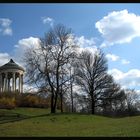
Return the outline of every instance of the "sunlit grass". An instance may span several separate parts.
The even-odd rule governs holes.
[[[0,136],[18,136],[22,137],[27,136],[83,136],[81,137],[88,136],[114,136],[112,137],[119,136],[140,136],[140,116],[133,117],[117,118],[111,118],[94,115],[71,114],[56,114],[52,115],[48,113],[51,111],[46,109],[30,108],[16,108],[18,109],[10,110],[0,110],[0,112],[5,112],[4,116],[1,115],[0,124]],[[20,114],[19,116],[16,114]],[[7,114],[8,116],[5,115]]]

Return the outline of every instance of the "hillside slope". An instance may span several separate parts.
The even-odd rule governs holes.
[[[112,137],[119,136],[140,136],[140,116],[133,117],[117,118],[111,118],[94,115],[69,114],[59,114],[51,115],[49,114],[49,110],[45,109],[29,108],[19,108],[12,110],[8,110],[0,109],[0,136],[11,136],[9,137],[16,136],[24,137],[27,136],[59,136],[82,136],[80,137],[89,136],[114,136]]]

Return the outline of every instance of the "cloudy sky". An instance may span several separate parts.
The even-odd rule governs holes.
[[[20,63],[20,59],[23,53],[24,49],[31,47],[38,44],[38,38],[43,37],[45,32],[56,24],[61,23],[68,27],[72,28],[74,35],[75,35],[79,45],[84,48],[87,47],[91,49],[102,48],[108,60],[108,66],[109,68],[108,73],[112,74],[117,82],[121,84],[123,88],[133,88],[140,92],[140,4],[136,3],[136,4],[131,3],[129,4],[94,4],[96,3],[90,4],[48,4],[0,4],[0,66],[8,62],[11,57],[18,63]]]

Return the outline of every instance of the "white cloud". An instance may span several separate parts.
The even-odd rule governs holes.
[[[138,37],[140,36],[140,27],[139,29],[140,21],[140,16],[133,14],[135,13],[130,13],[126,10],[121,10],[123,11],[114,11],[110,13],[97,22],[96,22],[95,26],[102,35],[103,39],[104,37],[104,41],[101,45],[101,47],[105,47],[109,45],[112,45],[117,43],[121,44],[122,43],[126,43],[130,42],[133,38]]]
[[[0,32],[4,35],[12,35],[13,34],[12,29],[10,26],[12,22],[10,19],[6,18],[0,18]]]
[[[122,58],[114,54],[110,54],[110,53],[106,55],[106,57],[108,60],[115,61],[120,60],[121,64],[126,65],[130,63],[131,62],[125,59],[122,59]]]
[[[54,22],[54,19],[49,17],[43,17],[41,18],[44,24],[50,24],[50,26],[53,26]]]
[[[123,59],[121,60],[122,64],[129,64],[131,62],[125,59]]]
[[[140,90],[135,90],[138,95],[140,96]]]
[[[12,35],[12,29],[10,28],[5,28],[7,29],[3,30],[3,35]]]
[[[25,38],[18,41],[18,42],[15,46],[15,56],[19,56],[17,57],[21,56],[19,57],[23,56],[24,51],[29,48],[33,48],[33,46],[36,50],[37,49],[40,47],[40,39],[36,37],[28,37],[30,38]],[[78,51],[87,50],[88,50],[95,53],[96,50],[97,52],[97,46],[96,48],[94,38],[86,39],[84,36],[78,37],[77,36],[73,42],[74,37],[73,39],[74,36],[72,35],[70,35],[70,38],[68,40],[68,44],[74,45],[73,44],[75,41],[76,45],[80,46],[80,49],[79,47]]]
[[[123,88],[131,88],[140,87],[140,70],[138,69],[132,69],[127,72],[123,72],[117,69],[111,69],[113,70],[109,70],[108,73],[112,75],[116,81],[117,82],[122,85]]]
[[[109,46],[111,46],[106,42],[105,41],[102,43],[101,44],[99,47],[101,48],[105,48]]]
[[[0,18],[0,20],[1,26],[6,27],[10,26],[10,25],[12,22],[10,19],[6,18]]]
[[[38,49],[38,48],[40,45],[39,46],[40,39],[35,37],[28,37],[30,38],[25,38],[18,41],[18,42],[15,46],[15,48],[13,56],[17,63],[21,65],[21,66],[25,66],[24,65],[22,62],[22,60],[24,56],[25,51],[28,49],[29,49],[33,48]]]
[[[86,47],[91,47],[95,46],[95,42],[94,38],[87,39],[83,36],[79,37],[76,37],[77,45],[78,45],[83,48]]]
[[[113,70],[109,70],[108,73],[112,75],[113,75],[114,79],[118,81],[123,78],[123,72],[117,69],[111,69]]]
[[[117,61],[119,58],[120,57],[114,54],[107,54],[106,57],[107,59],[113,61]]]
[[[27,84],[24,84],[23,87],[23,92],[37,92],[39,90],[35,87]]]
[[[5,63],[9,62],[10,58],[11,58],[9,54],[7,53],[0,53],[0,66],[4,65]]]
[[[17,45],[14,46],[17,48],[24,49],[24,50],[28,48],[34,48],[32,47],[38,48],[39,44],[39,40],[40,42],[39,38],[33,37],[29,37],[27,38],[26,38],[19,40]]]
[[[77,49],[79,50],[76,51],[81,52],[83,52],[81,51],[87,50],[93,53],[93,55],[96,51],[97,53],[97,48],[96,43],[94,38],[92,38],[88,39],[83,36],[79,37],[77,37],[76,36],[75,41],[77,45],[77,46],[81,47]]]
[[[68,44],[73,45],[75,44],[79,46],[79,48],[80,46],[79,51],[86,50],[88,50],[95,53],[96,50],[97,52],[97,48],[95,44],[94,38],[87,39],[83,36],[79,37],[75,37],[75,41],[74,39],[74,35],[70,35],[69,39],[67,41]],[[15,46],[16,50],[15,48],[15,55],[19,55],[20,57],[22,56],[24,51],[29,48],[33,48],[33,46],[36,50],[37,49],[40,47],[40,39],[36,37],[28,37],[30,38],[25,38],[18,41],[18,42]]]

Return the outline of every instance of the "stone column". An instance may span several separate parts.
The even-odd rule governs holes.
[[[4,92],[5,86],[5,73],[4,76],[2,78],[2,92]]]
[[[23,93],[23,73],[21,76],[21,93]]]
[[[5,72],[4,75],[3,80],[2,78],[3,84],[2,89],[4,90],[2,90],[4,93],[5,89]]]
[[[8,91],[10,91],[10,78],[6,79],[8,80]]]
[[[2,78],[1,89],[2,93],[3,92],[4,84],[4,79],[2,74]]]
[[[18,88],[20,94],[21,91],[21,75],[19,73],[19,85]]]
[[[16,80],[15,73],[13,73],[12,84],[12,91],[15,92],[16,88]]]
[[[8,77],[7,79],[8,73],[5,73],[5,87],[4,91],[7,91],[7,81]]]

